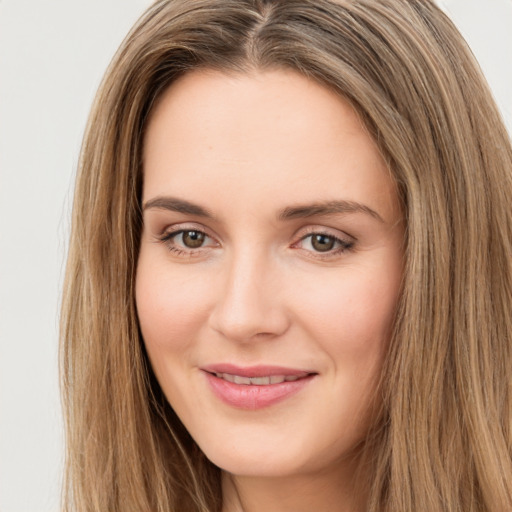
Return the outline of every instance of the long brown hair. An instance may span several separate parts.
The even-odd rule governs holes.
[[[65,510],[108,512],[218,511],[221,507],[220,472],[201,453],[166,401],[150,370],[138,326],[134,297],[134,284],[141,225],[141,154],[145,122],[157,97],[181,74],[203,67],[231,72],[275,68],[292,69],[336,91],[354,105],[381,150],[398,185],[407,225],[404,283],[394,331],[381,382],[382,407],[366,443],[369,511],[503,512],[512,510],[512,149],[506,130],[475,60],[451,21],[429,0],[159,0],[151,6],[129,34],[114,59],[98,92],[83,144],[76,187],[62,317],[61,370],[67,426],[67,468],[64,492]]]

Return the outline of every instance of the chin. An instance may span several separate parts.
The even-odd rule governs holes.
[[[233,454],[221,453],[214,453],[211,457],[207,454],[208,459],[223,471],[237,476],[267,478],[271,478],[288,477],[307,472],[306,467],[307,465],[297,457],[292,457],[292,459],[277,457],[267,458],[266,460],[262,460],[261,454],[258,458],[255,454],[245,454],[237,453]]]
[[[203,439],[199,446],[209,460],[222,470],[233,475],[251,477],[291,477],[320,472],[339,463],[343,459],[348,460],[358,442],[354,439],[349,443],[347,439],[340,439],[338,443],[324,445],[321,441],[322,436],[317,434],[313,438],[309,435],[301,435],[300,429],[293,434],[280,428],[279,432],[272,435],[261,433],[241,432],[217,437],[213,436],[210,440]]]

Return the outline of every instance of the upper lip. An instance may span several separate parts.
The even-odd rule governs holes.
[[[202,365],[201,370],[214,374],[218,374],[223,373],[245,377],[256,377],[279,376],[292,376],[305,377],[316,372],[305,370],[279,366],[269,365],[243,366],[239,366],[227,363],[220,363],[203,366]]]

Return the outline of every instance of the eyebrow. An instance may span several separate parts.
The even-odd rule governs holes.
[[[277,218],[282,221],[319,216],[338,214],[364,213],[384,223],[383,218],[374,210],[368,206],[358,202],[343,200],[333,200],[329,201],[287,207],[280,211]],[[146,202],[143,206],[143,210],[152,209],[161,209],[213,219],[214,215],[208,210],[197,204],[181,199],[165,196],[158,196]]]
[[[368,206],[357,202],[344,200],[335,200],[309,204],[293,206],[285,208],[281,211],[278,217],[281,220],[287,220],[335,214],[341,214],[360,213],[367,214],[383,223],[384,221],[380,214]]]
[[[162,196],[158,196],[146,202],[143,206],[143,210],[152,209],[161,209],[208,218],[212,218],[214,217],[210,211],[198,205],[188,201],[172,197]]]

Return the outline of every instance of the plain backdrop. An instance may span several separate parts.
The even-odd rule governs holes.
[[[63,455],[63,431],[58,388],[57,353],[58,310],[69,228],[69,222],[73,185],[81,139],[89,108],[102,75],[115,50],[129,28],[151,0],[0,0],[0,512],[56,512],[59,508],[59,493]],[[457,24],[478,58],[501,108],[510,133],[512,126],[512,0],[445,0],[441,3]]]

